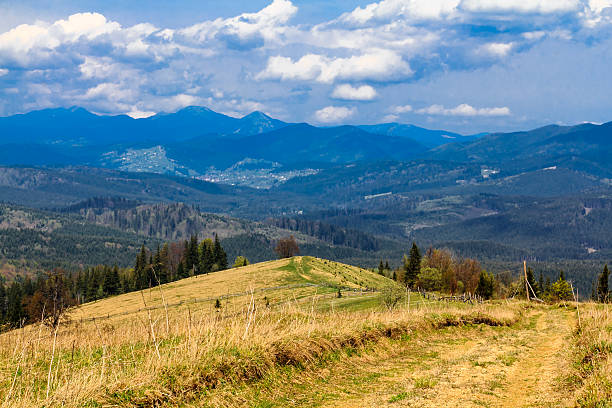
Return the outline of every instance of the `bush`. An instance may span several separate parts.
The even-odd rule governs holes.
[[[389,310],[393,310],[397,305],[405,296],[405,290],[400,287],[396,285],[391,285],[384,287],[381,291],[381,296],[380,294],[381,303]]]
[[[418,286],[423,289],[429,291],[437,291],[441,290],[442,286],[442,274],[440,270],[436,268],[426,267],[421,269],[421,272],[419,273],[417,278]]]

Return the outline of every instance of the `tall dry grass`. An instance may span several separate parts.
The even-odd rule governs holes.
[[[590,304],[580,308],[580,322],[577,326],[573,337],[574,379],[577,384],[576,405],[581,407],[598,408],[612,407],[612,312],[609,304]]]
[[[471,323],[482,323],[492,325],[510,325],[518,319],[521,307],[504,305],[441,305],[356,312],[318,312],[315,297],[310,304],[296,302],[283,303],[278,308],[268,307],[254,300],[238,308],[224,307],[219,312],[213,308],[193,311],[185,307],[164,311],[140,312],[121,320],[67,323],[59,329],[56,336],[43,326],[31,326],[0,335],[0,393],[4,407],[60,406],[104,406],[111,405],[134,406],[174,405],[199,399],[206,391],[223,385],[254,381],[263,378],[275,367],[290,366],[304,368],[319,363],[328,356],[348,348],[356,349],[374,346],[383,339],[398,338],[406,334]]]

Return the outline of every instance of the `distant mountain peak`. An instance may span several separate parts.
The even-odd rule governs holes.
[[[254,111],[250,113],[241,118],[242,119],[260,119],[273,120],[270,116],[260,111]]]

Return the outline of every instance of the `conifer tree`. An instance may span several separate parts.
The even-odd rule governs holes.
[[[228,264],[226,252],[224,250],[221,245],[217,234],[215,234],[214,243],[214,247],[213,252],[215,264],[217,265],[217,270],[224,270],[228,268]]]
[[[103,291],[105,295],[110,296],[115,295],[119,293],[119,288],[120,282],[119,273],[117,265],[115,265],[112,270],[105,273],[104,276],[103,287]]]
[[[208,238],[202,241],[200,245],[199,256],[200,254],[200,269],[202,273],[207,273],[211,272],[215,263],[213,247],[214,247],[213,241]]]
[[[599,276],[597,289],[597,293],[598,301],[603,302],[607,302],[609,299],[609,287],[608,283],[610,274],[608,268],[607,263]]]
[[[535,280],[534,270],[530,267],[528,267],[527,270],[527,280],[531,289],[532,291],[533,289],[534,294],[532,293],[529,294],[529,297],[532,297],[535,293],[536,297],[538,293],[538,286]]]
[[[188,277],[188,275],[186,272],[183,261],[180,261],[177,268],[177,275],[178,279],[182,279]]]
[[[21,285],[17,282],[13,282],[9,288],[7,292],[7,304],[6,321],[14,327],[18,327],[22,321],[25,317],[25,312],[23,308],[22,302],[23,296],[22,289]]]
[[[378,268],[378,273],[381,275],[385,274],[384,273],[385,268],[384,267],[382,259],[381,258]]]
[[[542,297],[542,296],[544,292],[544,281],[543,274],[540,270],[538,284],[538,291],[537,293],[538,297]]]
[[[415,285],[421,266],[421,259],[422,257],[419,249],[414,241],[410,251],[409,257],[404,259],[404,269],[405,273],[404,278],[404,284],[408,287],[412,287]]]
[[[145,245],[143,244],[140,252],[137,257],[135,266],[134,271],[134,285],[136,290],[140,290],[145,289],[148,285],[146,270],[147,264],[146,257],[147,259]]]
[[[166,242],[161,249],[159,257],[158,273],[161,284],[167,283],[170,281],[169,252],[169,247]]]

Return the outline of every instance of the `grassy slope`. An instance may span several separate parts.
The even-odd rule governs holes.
[[[144,300],[138,291],[86,304],[75,310],[71,315],[75,320],[119,314],[124,317],[147,307],[163,308],[162,295],[168,307],[192,305],[193,308],[210,308],[218,298],[226,305],[230,302],[234,306],[249,302],[252,294],[257,301],[267,298],[271,304],[294,298],[302,298],[316,294],[337,293],[335,287],[359,290],[368,288],[377,289],[392,283],[389,279],[358,267],[311,257],[295,257],[295,258],[264,262],[243,267],[189,278],[163,285],[160,290],[156,288],[145,292]]]
[[[294,406],[380,406],[388,404],[399,406],[464,406],[516,406],[517,398],[546,406],[562,406],[572,400],[572,387],[558,384],[557,375],[565,375],[573,355],[563,353],[569,342],[575,311],[555,306],[528,306],[520,302],[496,302],[480,305],[433,303],[413,295],[410,301],[402,301],[395,310],[383,309],[376,293],[359,293],[361,288],[381,288],[394,283],[376,274],[355,267],[309,257],[295,257],[183,280],[139,293],[127,294],[84,305],[72,313],[73,320],[58,332],[56,342],[47,329],[33,326],[0,335],[0,392],[7,407],[44,406],[218,406],[271,407]],[[609,372],[589,378],[587,387],[600,387],[595,378],[609,378]],[[347,286],[342,298],[336,298],[336,290],[329,285]],[[221,298],[222,308],[214,309],[214,299]],[[162,292],[168,311],[163,308]],[[125,315],[104,318],[121,312]]]

